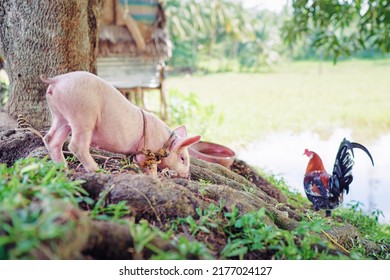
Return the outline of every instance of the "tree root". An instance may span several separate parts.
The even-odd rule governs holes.
[[[72,180],[83,180],[82,186],[93,200],[102,202],[104,206],[125,201],[130,210],[130,216],[137,223],[144,219],[152,226],[167,230],[171,221],[179,217],[192,216],[195,220],[199,218],[196,208],[207,209],[211,203],[223,206],[223,212],[231,212],[236,206],[242,214],[256,211],[262,208],[266,210],[265,222],[272,226],[291,231],[296,229],[306,209],[296,209],[290,205],[286,195],[265,180],[251,167],[243,161],[235,161],[231,170],[219,165],[191,158],[190,175],[191,180],[180,178],[171,179],[160,176],[153,177],[138,173],[136,169],[127,169],[123,167],[125,156],[94,150],[92,154],[99,154],[97,161],[101,160],[111,174],[74,172],[69,175]],[[67,204],[63,201],[57,201],[52,205],[31,205],[31,207],[42,207],[42,209],[57,209],[61,207],[61,215],[56,222],[73,225],[73,229],[54,246],[51,242],[44,242],[41,247],[34,251],[34,257],[41,259],[50,258],[73,259],[87,258],[102,259],[133,259],[150,257],[153,253],[146,248],[140,252],[136,250],[129,228],[128,220],[124,219],[125,224],[117,224],[112,222],[94,221],[86,213]],[[29,131],[8,130],[0,133],[0,161],[11,165],[18,159],[28,155],[40,157],[47,155],[41,139]],[[354,247],[357,241],[368,251],[379,252],[390,249],[388,245],[379,245],[362,238],[356,228],[348,224],[342,227],[336,227],[326,233],[348,250]],[[163,250],[173,249],[169,242],[156,237],[153,245]],[[81,205],[86,211],[90,210],[88,205]],[[75,164],[69,164],[71,172]],[[120,172],[113,174],[112,170]],[[112,164],[114,169],[109,169]]]
[[[101,193],[111,186],[113,186],[106,199],[104,204],[114,204],[125,200],[136,220],[145,219],[160,223],[160,224],[177,217],[193,216],[196,215],[195,208],[207,208],[207,203],[203,201],[188,189],[180,185],[175,184],[172,180],[164,178],[159,179],[154,177],[141,174],[136,175],[126,174],[110,175],[112,174],[77,174],[73,175],[73,179],[80,179],[86,181],[82,186],[94,200],[98,200]]]

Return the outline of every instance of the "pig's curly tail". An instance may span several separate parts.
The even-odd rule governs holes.
[[[53,84],[56,80],[55,78],[51,78],[46,76],[47,75],[41,74],[40,77],[41,81],[45,83],[46,84]]]

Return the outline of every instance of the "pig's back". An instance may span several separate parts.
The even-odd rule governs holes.
[[[73,113],[84,114],[87,112],[98,112],[99,115],[114,110],[123,111],[127,107],[132,105],[117,89],[101,78],[91,73],[84,71],[76,71],[60,75],[53,78],[51,93],[46,95],[50,105],[60,112],[70,116],[71,118]]]

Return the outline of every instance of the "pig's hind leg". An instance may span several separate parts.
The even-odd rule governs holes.
[[[72,153],[76,155],[76,156],[82,164],[87,172],[94,172],[98,170],[98,166],[90,154],[89,149],[91,143],[92,135],[92,129],[83,129],[79,128],[72,131],[72,138],[69,145],[69,149]]]
[[[67,165],[62,150],[64,141],[70,133],[71,129],[69,125],[62,119],[57,117],[53,117],[52,125],[48,133],[44,137],[44,143],[46,147],[49,152],[51,159],[55,162],[62,163],[66,166]]]

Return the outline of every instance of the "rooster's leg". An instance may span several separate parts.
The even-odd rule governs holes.
[[[325,215],[326,213],[326,217],[330,217],[331,215],[331,210],[326,210]]]

